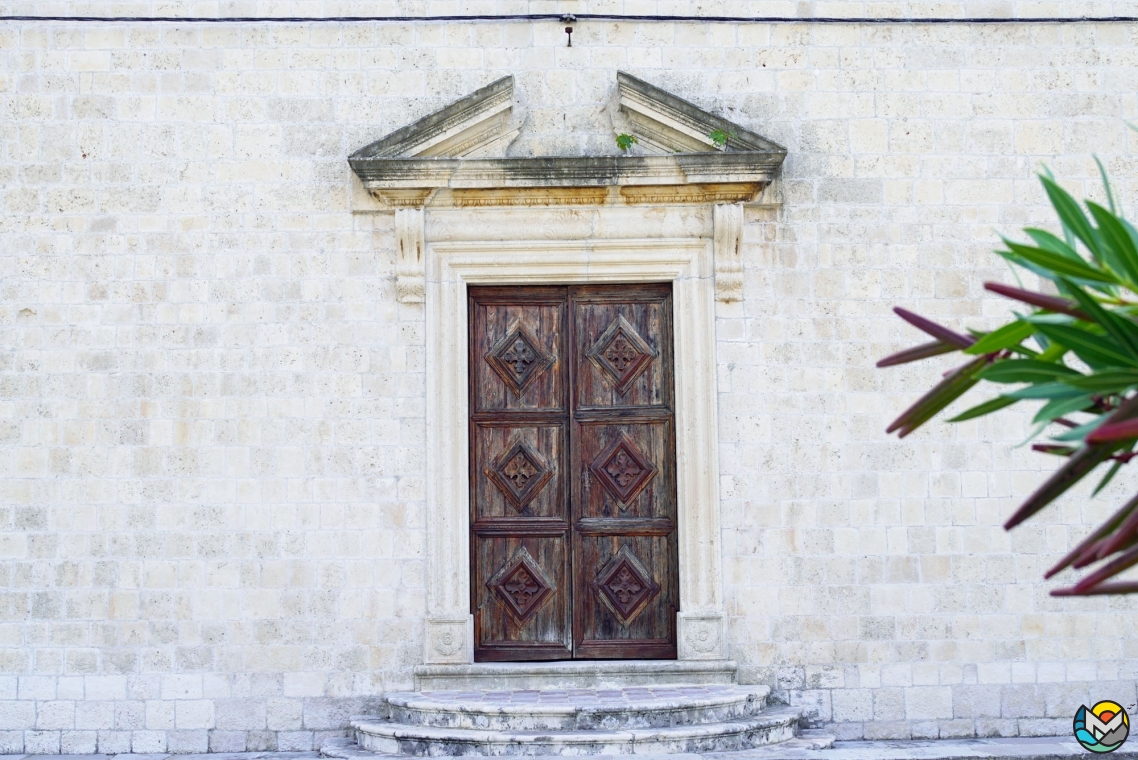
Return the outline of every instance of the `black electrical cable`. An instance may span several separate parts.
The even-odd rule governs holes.
[[[1138,16],[1020,17],[933,17],[927,18],[877,17],[859,18],[855,17],[715,16],[643,15],[602,14],[575,14],[577,20],[648,22],[678,22],[784,24],[897,24],[913,25],[932,24],[1062,24],[1085,23],[1138,23]],[[207,23],[350,23],[373,22],[380,23],[510,21],[528,21],[561,20],[563,14],[541,14],[398,16],[262,17],[251,16],[241,17],[95,16],[62,16],[0,15],[0,22],[50,21],[55,22]]]

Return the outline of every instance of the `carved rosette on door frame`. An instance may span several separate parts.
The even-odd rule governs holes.
[[[639,658],[724,659],[728,653],[720,558],[714,331],[715,304],[742,300],[744,204],[760,222],[778,202],[773,182],[786,153],[783,147],[637,78],[617,72],[613,131],[637,134],[639,155],[513,158],[506,154],[525,123],[510,75],[352,154],[354,208],[359,213],[395,212],[396,296],[403,304],[426,303],[427,453],[427,574],[426,663],[575,658]],[[550,224],[588,218],[585,230],[551,237]],[[732,135],[725,146],[710,139],[713,131]],[[573,207],[572,216],[549,216],[557,207]]]

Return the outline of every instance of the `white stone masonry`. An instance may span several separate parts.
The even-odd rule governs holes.
[[[1012,277],[992,251],[999,233],[1054,223],[1034,173],[1045,164],[1078,195],[1102,196],[1091,152],[1102,157],[1125,209],[1138,215],[1138,97],[1138,24],[1033,25],[709,24],[578,22],[570,49],[557,23],[273,24],[0,22],[0,752],[180,752],[313,748],[377,706],[383,692],[411,688],[412,668],[423,661],[426,607],[426,307],[396,285],[417,220],[353,212],[348,153],[506,74],[514,74],[527,114],[512,155],[615,154],[608,101],[619,68],[787,146],[777,204],[743,208],[740,300],[715,302],[721,578],[729,654],[744,675],[842,738],[1065,734],[1076,706],[1106,697],[1133,704],[1138,663],[1133,599],[1052,599],[1041,572],[1132,491],[1137,481],[1122,477],[1095,500],[1081,489],[1009,535],[999,523],[1055,463],[1021,447],[1032,413],[1011,411],[962,426],[933,425],[903,442],[884,436],[885,425],[948,367],[934,362],[881,371],[873,361],[922,337],[889,313],[898,303],[957,327],[993,325],[1009,308],[983,291],[983,281]],[[1135,2],[960,2],[937,4],[947,14],[1135,13]],[[701,4],[723,13],[910,13],[932,4],[754,2]],[[565,4],[486,2],[487,13],[541,9],[676,13],[680,3],[566,0]],[[167,12],[170,3],[0,2],[4,13]],[[408,3],[319,2],[320,13],[395,13]],[[251,13],[307,12],[297,3],[184,4]],[[437,12],[482,12],[482,4],[438,3]],[[557,208],[563,227],[578,223],[573,209]]]

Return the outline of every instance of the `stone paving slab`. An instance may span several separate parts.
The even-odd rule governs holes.
[[[1066,760],[1079,757],[1090,758],[1093,754],[1081,748],[1072,737],[1034,737],[946,740],[880,741],[836,741],[833,748],[821,750],[809,749],[811,735],[825,732],[807,730],[801,732],[801,738],[783,743],[744,751],[696,754],[692,753],[660,755],[649,754],[630,756],[642,760]],[[1138,742],[1130,742],[1109,755],[1116,760],[1138,760]],[[354,760],[366,760],[383,756],[357,749],[353,744],[350,751],[340,751],[337,755]],[[552,756],[527,756],[524,760],[552,760]]]
[[[1066,758],[1096,756],[1080,747],[1073,737],[1020,737],[983,739],[891,741],[837,741],[832,748],[824,750],[800,750],[787,746],[774,746],[733,753],[711,753],[700,756],[708,760],[1062,760]],[[1129,746],[1125,745],[1109,755],[1117,760],[1138,758],[1138,741]]]
[[[637,755],[638,760],[665,760],[814,760],[1064,760],[1077,757],[1089,758],[1095,755],[1084,750],[1070,737],[898,741],[837,741],[832,749],[812,750],[793,746],[795,742],[738,752],[697,754]],[[321,756],[316,752],[256,752],[250,753],[117,755],[45,756],[21,755],[0,755],[0,760],[63,760],[68,757],[83,760],[99,760],[112,757],[116,760],[314,760]],[[1138,741],[1130,742],[1109,755],[1113,760],[1138,760]],[[358,751],[359,759],[392,757]],[[525,760],[540,760],[533,756]]]

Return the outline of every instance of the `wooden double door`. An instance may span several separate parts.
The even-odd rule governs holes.
[[[469,289],[471,566],[476,661],[675,657],[678,578],[671,286],[667,284],[552,287],[482,287]]]

